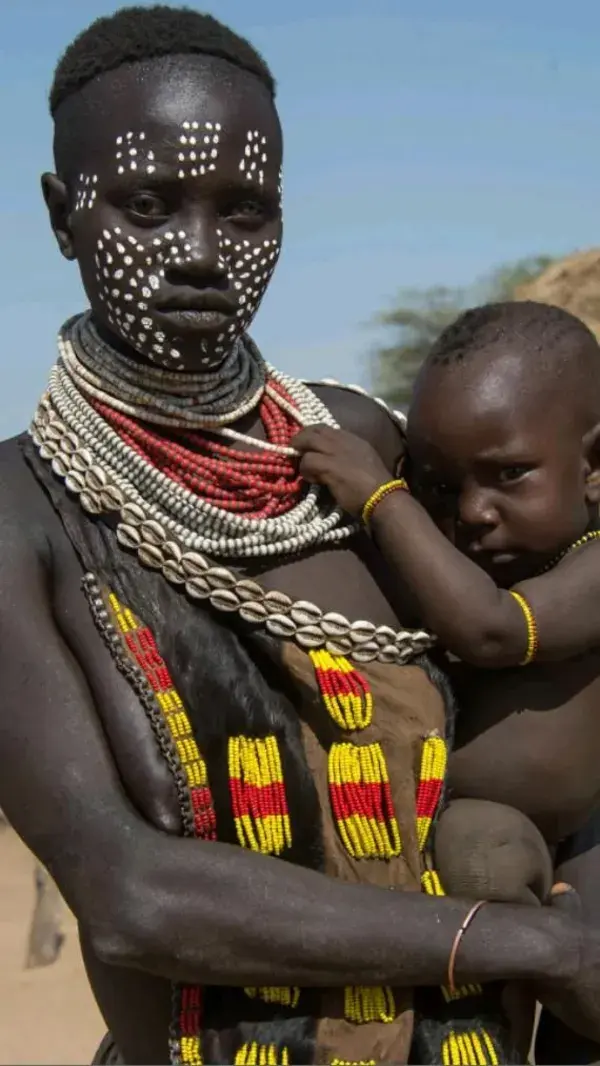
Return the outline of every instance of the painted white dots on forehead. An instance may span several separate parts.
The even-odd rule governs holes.
[[[246,144],[239,168],[243,173],[248,181],[257,181],[260,185],[264,184],[265,169],[268,159],[266,148],[268,139],[255,130],[249,130],[246,135]]]
[[[151,175],[155,170],[155,152],[145,144],[146,138],[145,132],[136,133],[129,131],[125,134],[116,137],[116,157],[118,174],[123,174],[128,171],[140,171]]]
[[[97,187],[98,177],[96,174],[92,175],[85,175],[81,173],[78,178],[75,195],[75,203],[74,207],[75,211],[79,211],[92,208],[97,198]]]
[[[219,153],[219,147],[222,127],[220,123],[206,122],[202,125],[197,121],[184,121],[182,125],[182,132],[179,137],[179,147],[178,160],[179,166],[178,175],[182,180],[188,176],[196,177],[204,175],[209,172],[215,171]]]

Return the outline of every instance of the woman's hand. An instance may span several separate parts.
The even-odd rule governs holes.
[[[291,445],[301,453],[299,470],[304,480],[326,486],[342,508],[351,515],[360,516],[365,504],[374,491],[393,477],[375,449],[365,440],[348,432],[320,425],[304,429],[291,441]]]
[[[569,944],[565,944],[565,953],[575,953],[579,962],[572,976],[566,979],[533,984],[536,994],[541,1003],[571,1029],[593,1041],[600,1042],[600,931],[582,923],[581,907],[578,893],[567,884],[556,884],[552,891],[551,909],[572,920],[572,930]]]

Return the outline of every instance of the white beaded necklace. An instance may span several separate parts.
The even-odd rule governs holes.
[[[120,365],[121,357],[109,350],[101,358],[81,359],[73,320],[60,331],[58,361],[51,372],[48,390],[39,403],[30,431],[41,457],[51,463],[54,472],[90,514],[118,513],[117,537],[121,545],[136,552],[141,564],[161,571],[168,582],[184,587],[190,598],[209,601],[217,610],[237,613],[247,622],[264,626],[277,637],[293,639],[305,649],[323,647],[361,662],[403,663],[435,643],[431,635],[423,630],[395,630],[366,621],[352,622],[336,612],[325,613],[310,601],[293,601],[283,593],[266,591],[256,582],[210,559],[288,557],[303,550],[338,543],[353,535],[357,528],[318,486],[308,486],[302,500],[286,514],[272,519],[253,519],[223,511],[174,482],[124,442],[87,399],[101,392],[103,401],[116,406],[114,391],[127,376],[129,414],[162,425],[167,410],[171,425],[181,426],[184,406],[173,402],[173,396],[195,396],[193,378],[149,368],[137,387],[138,364],[130,360]],[[254,408],[265,390],[303,425],[322,423],[338,428],[327,408],[305,384],[265,365],[264,387],[253,394]],[[261,443],[227,427],[233,411],[223,409],[210,433],[218,432],[256,446]],[[282,384],[293,403],[288,404],[268,382]],[[238,412],[248,404],[249,398],[239,395],[232,409]],[[103,373],[104,365],[112,367],[111,380]],[[159,396],[158,381],[169,388]]]
[[[71,442],[61,434],[60,456],[52,456],[72,474],[73,456],[64,454],[74,449],[80,458],[83,447],[92,477],[120,508],[126,502],[136,503],[147,516],[186,548],[222,558],[239,558],[290,555],[318,545],[333,544],[355,533],[356,527],[320,486],[308,486],[300,501],[286,514],[272,518],[249,518],[218,508],[170,479],[127,444],[93,408],[88,398],[101,396],[105,403],[147,421],[189,428],[188,411],[173,403],[169,394],[147,391],[149,378],[155,387],[158,373],[165,381],[165,372],[152,368],[137,392],[130,389],[130,401],[124,406],[116,394],[121,375],[114,370],[119,357],[112,351],[104,374],[105,353],[91,355],[88,346],[85,363],[80,357],[79,337],[90,325],[74,319],[64,327],[59,338],[59,358],[50,375],[49,387],[38,432],[54,436],[63,428],[71,434]],[[264,384],[249,397],[242,397],[229,409],[211,417],[206,410],[194,413],[194,427],[208,416],[212,431],[240,439],[252,446],[265,444],[220,424],[255,409],[270,380],[282,384],[293,401],[293,407],[274,390],[269,390],[274,400],[292,411],[301,424],[324,423],[337,426],[325,405],[305,385],[264,365]],[[104,510],[93,485],[88,485],[81,502],[92,511]],[[134,363],[130,360],[125,368],[131,385]],[[269,445],[278,452],[291,450]]]

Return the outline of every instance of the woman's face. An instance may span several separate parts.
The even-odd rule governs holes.
[[[78,160],[66,184],[68,224],[82,279],[97,324],[146,359],[169,368],[196,371],[217,366],[255,316],[279,257],[282,233],[281,198],[282,141],[278,117],[268,93],[257,79],[222,62],[198,57],[177,57],[176,67],[161,60],[127,67],[99,79],[92,91],[102,99],[101,118],[93,117],[84,144],[73,151]]]

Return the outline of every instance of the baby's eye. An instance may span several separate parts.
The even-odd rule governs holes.
[[[498,481],[502,484],[507,484],[516,482],[522,479],[526,474],[530,472],[531,467],[523,464],[516,464],[501,468],[498,474]]]
[[[451,507],[458,491],[449,484],[442,481],[436,481],[428,480],[426,481],[420,481],[413,490],[416,497],[428,508],[437,510]]]
[[[438,480],[436,481],[428,481],[422,485],[422,491],[427,495],[441,499],[456,494],[456,491],[450,484],[443,481]]]

